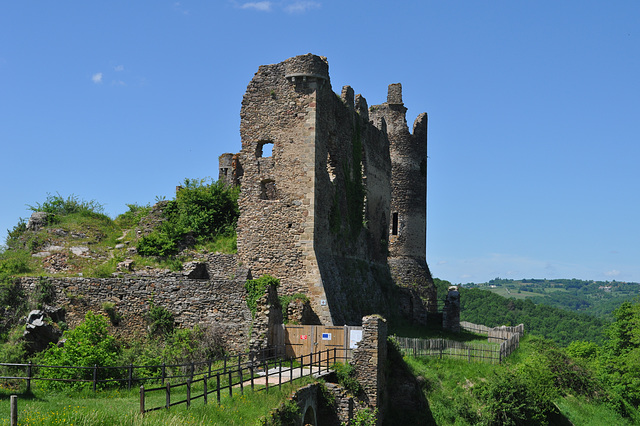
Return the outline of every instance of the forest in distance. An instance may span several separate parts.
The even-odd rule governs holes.
[[[495,279],[483,284],[467,284],[460,286],[461,300],[461,320],[490,326],[513,325],[524,324],[525,332],[535,334],[554,341],[562,346],[566,346],[575,341],[589,341],[600,344],[605,340],[607,329],[614,320],[613,312],[624,302],[638,302],[640,298],[640,284],[630,283],[585,281],[572,279],[568,280],[509,280]],[[438,292],[438,298],[443,299],[451,282],[434,278]],[[583,309],[575,309],[578,299]]]

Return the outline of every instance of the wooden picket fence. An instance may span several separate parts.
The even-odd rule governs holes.
[[[440,358],[453,358],[464,359],[470,362],[483,362],[495,364],[500,363],[515,350],[519,347],[520,336],[524,335],[524,327],[521,323],[518,327],[498,327],[492,328],[466,322],[461,322],[461,328],[465,330],[480,334],[488,335],[488,342],[463,342],[444,339],[427,339],[411,338],[394,336],[403,354],[408,356],[417,357],[430,356]]]

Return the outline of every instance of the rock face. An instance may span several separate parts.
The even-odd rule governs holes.
[[[50,343],[56,344],[62,335],[62,331],[45,322],[46,312],[41,310],[32,310],[27,317],[26,328],[22,338],[25,339],[27,351],[31,354],[42,351],[48,348]],[[54,310],[55,314],[58,315],[58,311]]]
[[[34,231],[38,231],[43,228],[47,225],[50,214],[45,212],[33,212],[27,224],[27,230]]]

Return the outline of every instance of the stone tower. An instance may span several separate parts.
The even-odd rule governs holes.
[[[303,293],[309,297],[318,322],[325,324],[356,324],[364,315],[376,313],[387,314],[394,308],[392,300],[395,291],[388,260],[399,258],[412,268],[419,259],[420,244],[415,239],[424,238],[425,198],[422,194],[422,234],[411,238],[411,228],[420,229],[404,212],[416,213],[415,219],[420,220],[419,211],[409,207],[395,208],[404,225],[401,242],[395,246],[390,242],[393,198],[391,140],[398,145],[397,151],[404,153],[400,145],[410,142],[413,151],[418,132],[423,132],[426,151],[426,122],[406,140],[387,132],[386,116],[374,117],[375,125],[371,122],[366,100],[346,85],[338,96],[331,87],[326,58],[308,54],[291,58],[281,63],[261,66],[248,86],[242,102],[240,129],[243,150],[237,155],[223,154],[220,159],[220,176],[230,183],[235,180],[242,186],[239,199],[240,215],[237,228],[239,257],[255,278],[267,273],[281,280],[280,294]],[[371,109],[401,109],[404,118],[404,107],[400,101]],[[390,114],[390,132],[402,133]],[[423,240],[421,259],[427,272]],[[408,202],[398,198],[397,205]]]
[[[427,304],[427,310],[432,313],[437,311],[435,287],[426,260],[426,204],[427,182],[427,114],[422,112],[416,119],[413,126],[413,133],[409,132],[406,117],[406,110],[402,98],[402,87],[400,83],[388,85],[387,103],[373,107],[371,115],[374,123],[385,122],[390,144],[390,153],[392,168],[391,211],[389,233],[389,252],[388,261],[394,281],[397,285],[417,290],[420,297],[431,302]],[[413,300],[411,310],[422,310]]]

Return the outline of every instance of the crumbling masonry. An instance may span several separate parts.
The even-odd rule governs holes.
[[[281,63],[261,66],[249,84],[242,101],[240,130],[243,149],[237,154],[223,154],[220,158],[220,177],[229,184],[241,186],[239,205],[241,214],[237,226],[238,256],[254,277],[269,274],[281,280],[280,294],[305,293],[310,299],[311,306],[321,324],[357,324],[365,314],[393,315],[399,309],[400,313],[420,323],[426,322],[427,312],[436,312],[436,293],[426,261],[426,200],[427,114],[418,115],[410,134],[406,121],[401,84],[390,84],[387,102],[369,108],[365,99],[346,85],[338,96],[331,88],[326,58],[308,54],[291,58]]]

